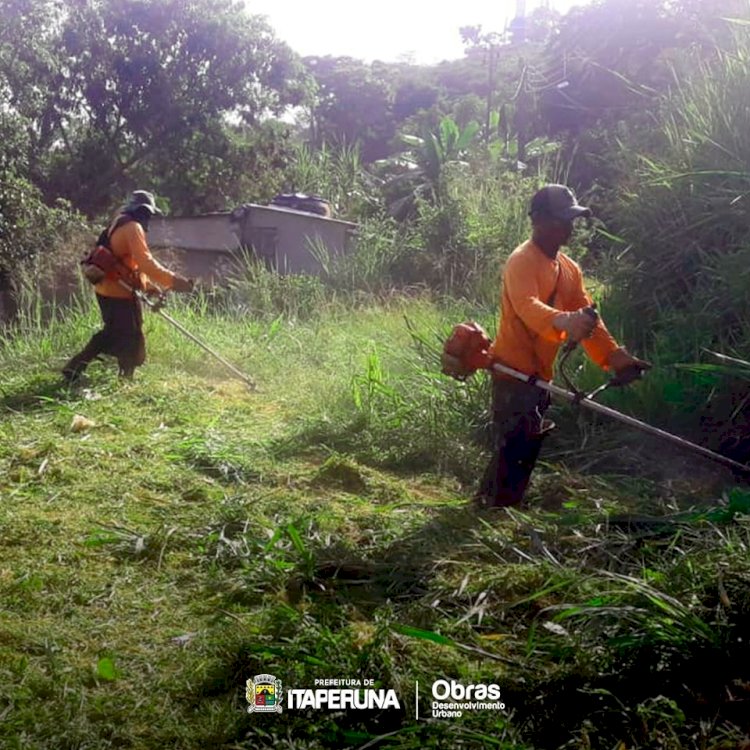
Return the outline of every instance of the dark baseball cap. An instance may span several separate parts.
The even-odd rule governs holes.
[[[529,216],[541,215],[556,219],[568,221],[581,217],[589,217],[593,214],[589,208],[579,205],[573,192],[566,186],[559,184],[549,184],[540,189],[532,198]]]

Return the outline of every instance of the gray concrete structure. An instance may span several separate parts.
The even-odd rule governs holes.
[[[242,247],[251,248],[257,257],[280,273],[303,273],[318,274],[321,270],[321,264],[316,254],[323,248],[323,253],[331,257],[349,251],[357,224],[281,207],[247,204],[232,211],[187,217],[153,217],[147,241],[158,257],[177,265],[184,274],[209,280],[224,276]]]

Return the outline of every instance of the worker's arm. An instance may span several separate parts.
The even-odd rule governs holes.
[[[162,287],[170,290],[173,286],[176,275],[160,264],[151,254],[146,241],[146,235],[141,225],[136,221],[130,221],[116,231],[124,233],[124,238],[127,243],[128,251],[138,268],[139,272],[143,273]]]
[[[610,355],[619,350],[624,351],[609,332],[599,316],[590,336],[581,340],[581,344],[589,357],[599,366],[606,370],[611,370]],[[578,265],[574,263],[576,275],[576,285],[572,303],[577,308],[584,308],[593,305],[593,300],[586,291],[582,271]]]
[[[504,276],[504,287],[514,309],[525,325],[543,339],[557,343],[567,339],[577,341],[582,339],[590,334],[592,326],[589,316],[582,311],[570,312],[558,310],[542,301],[537,278],[537,267],[533,259],[515,254],[508,259]]]
[[[511,256],[506,263],[503,278],[503,284],[505,293],[508,297],[516,313],[527,327],[542,338],[554,342],[560,342],[563,338],[562,329],[555,324],[564,313],[544,303],[541,298],[537,276],[537,267],[526,257],[520,254]]]

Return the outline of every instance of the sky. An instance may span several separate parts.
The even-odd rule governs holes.
[[[460,26],[481,24],[484,31],[503,31],[506,23],[516,15],[516,0],[321,0],[244,0],[250,12],[266,15],[277,34],[301,55],[321,55],[350,56],[369,61],[376,59],[387,61],[407,60],[423,64],[462,57],[463,51],[459,31]],[[574,5],[584,4],[584,0],[550,0],[550,6],[563,14]],[[540,0],[526,0],[527,13],[540,4]]]

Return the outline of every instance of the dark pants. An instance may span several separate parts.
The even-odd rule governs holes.
[[[99,305],[104,326],[100,331],[93,335],[86,347],[65,365],[63,372],[67,378],[74,378],[81,374],[92,360],[101,354],[108,354],[117,358],[119,366],[120,374],[128,377],[132,375],[136,367],[142,365],[145,360],[145,341],[142,331],[142,312],[140,303],[136,298],[126,299],[105,297],[97,294],[96,298]]]
[[[553,423],[543,417],[550,404],[549,393],[539,388],[519,381],[494,380],[493,385],[493,455],[481,481],[476,497],[480,504],[488,506],[506,506],[521,504],[540,451],[543,440],[554,427]]]

